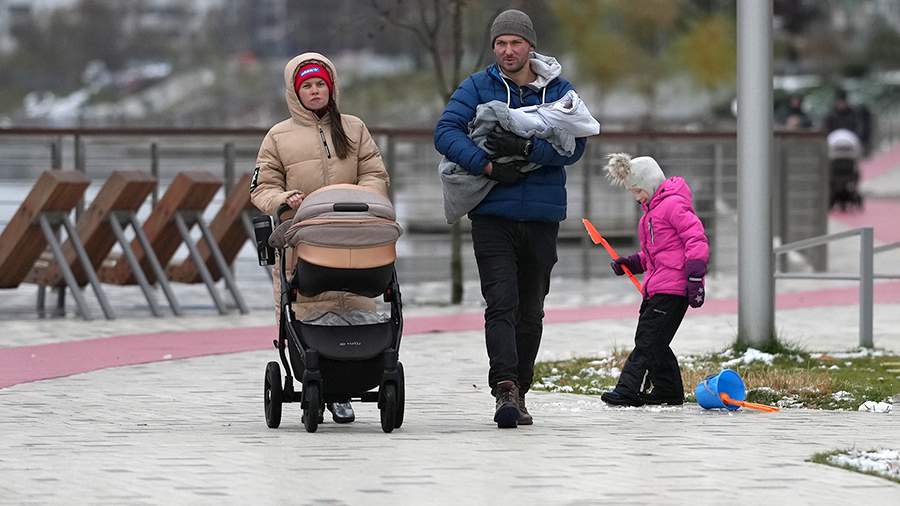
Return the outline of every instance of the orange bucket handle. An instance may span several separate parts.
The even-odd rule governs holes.
[[[727,404],[765,412],[774,412],[779,411],[779,408],[762,404],[754,403],[732,399],[727,393],[722,392],[719,395],[723,402]]]

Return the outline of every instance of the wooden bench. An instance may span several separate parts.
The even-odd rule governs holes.
[[[49,244],[52,256],[60,266],[60,275],[73,294],[81,316],[86,319],[91,318],[77,280],[65,257],[57,235],[61,226],[65,228],[67,235],[72,242],[74,250],[83,249],[74,226],[68,216],[83,197],[90,181],[85,174],[75,171],[48,170],[42,173],[23,202],[0,235],[0,288],[17,288],[26,278]],[[91,265],[82,254],[80,261],[83,274],[89,278],[93,276],[96,282],[96,275]],[[114,317],[101,291],[96,292],[107,317]],[[97,291],[99,283],[91,283]]]
[[[181,244],[185,244],[199,269],[201,275],[219,312],[224,315],[227,310],[215,287],[215,283],[201,256],[197,246],[190,235],[190,228],[195,224],[199,226],[202,238],[209,244],[213,258],[221,257],[221,252],[202,216],[203,212],[223,184],[221,179],[206,171],[185,171],[177,174],[168,189],[142,227],[145,236],[154,255],[148,255],[138,238],[132,241],[130,248],[143,273],[150,282],[167,283],[165,273],[157,271],[151,263],[154,256],[160,265],[167,266]],[[120,259],[103,264],[100,271],[100,278],[103,282],[121,285],[135,284],[137,279],[128,264]],[[224,274],[226,284],[242,313],[249,312],[225,263]]]
[[[157,181],[152,175],[139,171],[116,171],[111,174],[87,210],[82,214],[77,223],[77,236],[90,265],[97,270],[106,259],[117,240],[125,253],[124,257],[142,289],[154,316],[162,316],[155,299],[150,284],[137,265],[136,260],[124,235],[124,227],[131,225],[138,241],[143,236],[142,231],[136,217],[136,212],[156,187]],[[26,280],[42,286],[60,286],[63,281],[61,265],[45,256],[34,265]],[[72,272],[79,286],[83,286],[90,281],[88,273],[81,267],[82,262],[76,245],[70,238],[62,246],[65,263]],[[175,315],[180,314],[180,307],[165,283],[163,287]]]
[[[246,173],[236,183],[220,209],[209,225],[210,231],[221,252],[226,263],[231,265],[248,239],[253,237],[252,226],[249,213],[256,208],[251,204],[249,188],[251,173]],[[173,264],[168,267],[167,272],[171,280],[183,283],[198,283],[202,281],[201,273],[196,267],[192,257],[188,256],[180,264]],[[222,278],[222,274],[204,237],[197,244],[197,249],[212,277],[216,281]]]

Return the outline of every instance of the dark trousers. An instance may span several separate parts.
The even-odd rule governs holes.
[[[651,383],[654,393],[661,396],[683,396],[683,386],[677,358],[669,347],[688,307],[688,302],[685,296],[658,294],[642,302],[639,320],[635,336],[635,347],[627,359],[615,389],[626,396],[635,397],[641,392],[646,391]]]
[[[556,243],[560,224],[553,222],[520,222],[494,217],[472,216],[472,236],[474,252],[479,272],[482,293],[486,303],[485,318],[485,336],[490,366],[488,381],[493,392],[498,382],[512,380],[518,383],[521,393],[527,391],[533,379],[533,370],[542,335],[543,305],[545,297],[549,291],[551,270],[557,259]]]

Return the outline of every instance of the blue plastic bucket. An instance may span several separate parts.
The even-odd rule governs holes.
[[[746,393],[745,386],[741,378],[734,370],[729,369],[725,369],[718,373],[711,375],[700,381],[695,390],[695,394],[698,404],[705,409],[727,408],[729,410],[738,410],[739,406],[726,405],[721,399],[719,394],[723,392],[727,394],[733,399],[742,401],[746,399]]]

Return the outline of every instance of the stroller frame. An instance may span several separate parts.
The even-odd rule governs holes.
[[[276,428],[280,425],[282,404],[299,402],[302,410],[302,422],[307,432],[315,432],[322,421],[325,403],[352,400],[364,402],[377,402],[380,413],[382,431],[389,433],[401,426],[404,418],[405,388],[403,366],[399,359],[399,349],[403,327],[401,295],[394,264],[390,265],[390,279],[385,289],[379,289],[375,296],[381,295],[391,306],[390,321],[365,325],[325,327],[308,325],[298,320],[291,304],[296,301],[294,276],[289,280],[286,271],[286,247],[279,250],[281,290],[280,299],[281,314],[278,327],[278,339],[272,340],[286,373],[282,377],[278,361],[267,363],[264,390],[264,404],[267,427]],[[347,329],[378,334],[385,347],[374,348],[377,353],[367,359],[359,360],[353,359],[343,360],[326,357],[316,343],[316,338],[330,333],[347,332]],[[297,392],[294,387],[294,371],[287,357],[293,351],[302,362],[304,369],[300,378],[301,390]],[[280,215],[291,208],[283,204],[277,211],[274,220],[276,227],[280,222]],[[341,383],[341,392],[330,392],[325,387],[331,383]],[[342,341],[340,345],[365,345],[354,337],[352,342]],[[355,368],[360,374],[358,379],[351,378]],[[329,287],[328,290],[341,290],[341,287]],[[385,327],[389,327],[389,336],[385,335]],[[335,376],[343,372],[340,380]],[[370,292],[361,295],[374,295]]]
[[[829,183],[829,209],[833,209],[838,206],[843,212],[849,208],[854,207],[861,210],[864,206],[864,200],[859,191],[859,181],[860,177],[858,160],[849,158],[836,158],[829,161],[829,174],[830,178]]]

